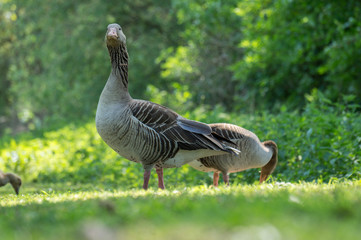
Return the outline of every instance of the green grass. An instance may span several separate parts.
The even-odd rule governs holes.
[[[79,185],[55,184],[51,185],[25,184],[19,197],[14,195],[10,186],[0,188],[0,225],[1,239],[165,239],[354,239],[361,234],[361,180],[326,184],[306,183],[275,183],[259,185],[240,185],[215,189],[207,186],[199,186],[161,191],[151,189],[147,191],[136,189],[127,190],[94,185]]]

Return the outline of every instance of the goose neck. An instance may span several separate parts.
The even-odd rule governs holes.
[[[8,182],[9,184],[9,176],[8,178],[7,174],[2,174],[4,175],[0,174],[0,186],[3,186],[7,184]]]
[[[108,48],[109,53],[112,66],[112,74],[119,80],[123,87],[123,88],[127,89],[128,87],[128,53],[125,45],[120,44],[119,46],[107,46]]]

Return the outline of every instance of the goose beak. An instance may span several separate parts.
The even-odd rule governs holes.
[[[267,180],[268,176],[268,174],[266,174],[263,172],[261,172],[260,179],[260,183],[261,183]]]
[[[269,169],[268,171],[267,167],[262,167],[261,169],[260,180],[260,184],[265,181],[266,181],[268,177],[270,174]]]
[[[19,181],[15,183],[15,182],[10,184],[12,185],[12,186],[15,191],[16,195],[19,195],[19,191],[21,186],[21,181],[19,178]]]
[[[110,28],[107,34],[107,40],[117,40],[118,38],[118,36],[116,28]]]
[[[17,196],[18,194],[19,196],[19,192],[20,186],[13,186],[13,187]]]

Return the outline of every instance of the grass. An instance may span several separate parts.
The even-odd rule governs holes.
[[[326,184],[306,183],[275,183],[259,185],[241,185],[217,188],[198,186],[160,191],[152,189],[145,191],[137,189],[127,190],[94,185],[73,185],[61,184],[43,185],[35,184],[25,185],[19,198],[14,195],[10,186],[0,188],[0,225],[1,239],[165,239],[327,239],[353,239],[361,233],[361,180]]]

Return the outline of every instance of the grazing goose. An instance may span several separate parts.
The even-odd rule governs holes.
[[[131,161],[137,162],[142,164],[144,168],[144,177],[143,188],[147,190],[151,169],[155,166],[158,176],[158,186],[164,189],[163,172],[163,168],[169,168],[178,167],[195,159],[219,154],[230,153],[236,154],[240,151],[222,143],[228,141],[223,137],[218,135],[206,124],[186,119],[182,117],[175,112],[163,106],[148,101],[132,99],[128,91],[128,54],[126,46],[126,38],[118,24],[110,24],[107,28],[105,39],[110,57],[112,68],[110,75],[102,92],[99,100],[96,115],[96,127],[99,134],[105,142],[109,146],[120,155]]]
[[[252,132],[235,125],[222,123],[217,123],[215,124],[209,124],[213,131],[225,138],[232,140],[237,146],[237,147],[242,153],[236,156],[234,155],[220,155],[200,158],[189,163],[189,165],[198,170],[206,172],[214,171],[213,182],[214,186],[218,186],[219,175],[220,171],[223,175],[223,179],[226,184],[229,185],[229,180],[228,173],[233,172],[237,172],[252,168],[261,168],[260,183],[266,180],[269,175],[274,171],[278,161],[278,149],[275,142],[271,141],[260,142],[259,138]]]
[[[3,173],[1,170],[0,172],[0,187],[6,185],[8,183],[10,183],[14,189],[17,195],[19,194],[19,190],[22,183],[21,180],[21,178],[16,175],[12,173]]]

